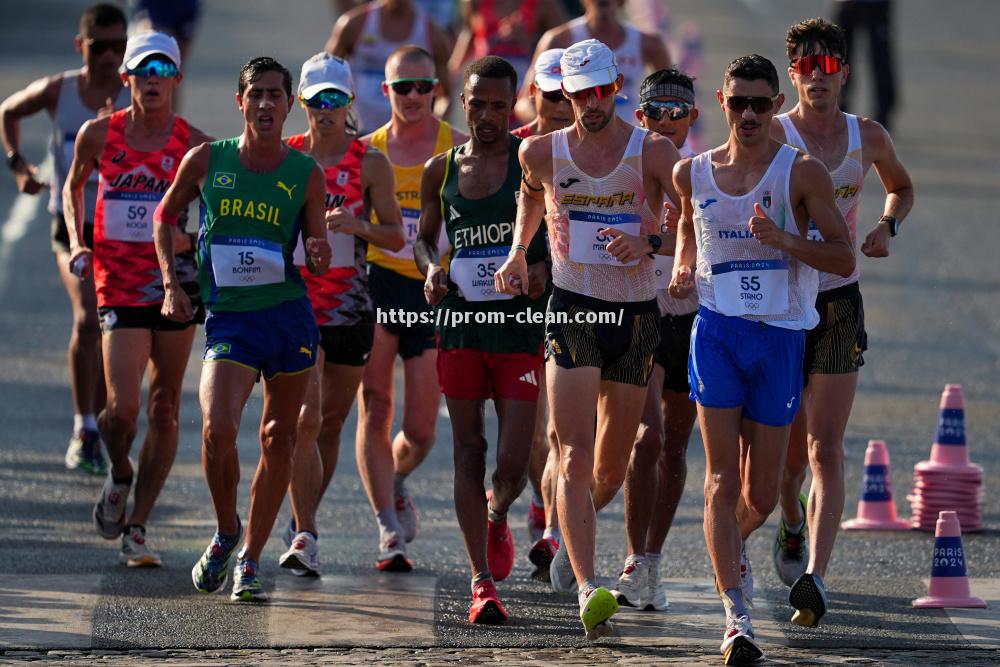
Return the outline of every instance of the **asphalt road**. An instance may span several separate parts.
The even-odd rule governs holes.
[[[165,560],[162,570],[133,573],[116,564],[116,543],[97,538],[88,519],[101,482],[66,471],[61,464],[72,416],[65,357],[71,315],[48,248],[48,217],[39,201],[17,196],[11,178],[0,179],[0,424],[0,648],[96,649],[302,646],[565,647],[576,659],[583,644],[573,600],[558,597],[530,578],[526,557],[500,589],[513,621],[496,630],[467,626],[468,571],[453,509],[449,422],[440,417],[436,449],[409,482],[421,514],[422,533],[409,552],[417,568],[412,578],[372,575],[377,535],[353,459],[354,414],[346,427],[339,468],[318,516],[326,576],[319,589],[308,590],[275,567],[281,540],[273,538],[263,557],[265,582],[279,592],[272,608],[239,607],[193,592],[188,574],[215,526],[199,462],[198,341],[183,386],[181,449],[150,526],[150,538]],[[995,248],[1000,136],[994,129],[1000,49],[994,35],[1000,8],[987,0],[954,3],[908,0],[897,9],[897,57],[903,101],[893,133],[898,150],[916,182],[917,204],[886,260],[859,257],[870,345],[846,439],[848,504],[844,517],[854,515],[866,440],[885,439],[890,446],[897,506],[907,516],[913,464],[928,457],[937,421],[937,402],[945,382],[964,385],[970,455],[986,471],[985,531],[964,537],[969,570],[984,596],[1000,602],[1000,495],[992,496],[1000,474],[1000,298],[1000,269]],[[774,520],[749,542],[758,585],[764,592],[758,617],[771,641],[792,659],[868,647],[942,652],[984,643],[974,638],[1000,624],[995,607],[970,627],[941,611],[914,612],[909,602],[925,592],[933,539],[926,533],[841,534],[828,576],[832,607],[821,629],[809,631],[789,625],[784,591],[769,565]],[[184,82],[184,115],[215,137],[237,134],[241,123],[233,101],[238,68],[251,56],[271,53],[297,73],[302,60],[322,48],[332,22],[328,3],[261,4],[209,1]],[[628,614],[620,642],[669,651],[672,645],[714,646],[722,629],[701,530],[703,454],[697,433],[690,444],[688,486],[666,547],[664,575],[674,580],[678,609],[656,620]],[[706,51],[698,82],[703,137],[718,142],[725,130],[711,94],[732,57],[757,51],[783,63],[784,30],[794,20],[823,13],[826,3],[790,0],[684,0],[669,3],[676,23],[691,20],[702,27]],[[79,65],[71,43],[82,2],[46,0],[6,5],[0,28],[0,95],[5,97],[34,78]],[[625,553],[621,497],[600,515],[597,572],[609,581],[617,575]],[[261,402],[257,392],[247,407],[238,449],[244,466],[240,508],[245,517]],[[48,120],[39,117],[23,125],[24,153],[41,161]],[[865,232],[882,211],[881,184],[871,175],[859,216]],[[525,496],[514,509],[519,553],[526,553]],[[867,71],[861,71],[859,111],[870,109]],[[303,115],[295,111],[288,130],[303,129]],[[699,607],[699,620],[686,623],[682,611]],[[328,633],[308,633],[309,623],[319,623]]]

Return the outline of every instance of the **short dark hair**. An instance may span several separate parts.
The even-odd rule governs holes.
[[[425,49],[415,44],[406,44],[395,49],[386,60],[391,60],[396,59],[401,62],[413,62],[421,59],[425,59],[433,65],[435,61],[433,55]]]
[[[489,55],[481,58],[472,62],[465,70],[463,81],[463,89],[468,85],[469,81],[472,76],[477,76],[481,78],[491,78],[495,79],[506,78],[510,80],[512,92],[516,93],[517,89],[517,73],[513,66],[506,60],[500,57]]]
[[[728,85],[733,79],[742,79],[750,81],[759,80],[767,81],[772,90],[772,94],[777,95],[779,91],[779,82],[777,72],[772,62],[759,54],[751,54],[734,59],[725,70],[724,85]]]
[[[127,20],[124,14],[119,7],[106,3],[98,3],[87,8],[80,17],[79,26],[80,35],[86,35],[95,27],[109,27],[119,25],[127,29]]]
[[[788,29],[786,36],[786,48],[789,61],[793,60],[800,51],[812,44],[818,44],[825,53],[838,56],[846,62],[847,58],[845,34],[839,26],[821,18],[809,18],[793,25]]]
[[[278,72],[282,74],[283,86],[287,96],[291,97],[292,93],[292,78],[289,70],[273,58],[264,56],[253,58],[244,65],[240,72],[238,84],[238,93],[242,96],[247,87],[258,80],[265,72]]]
[[[640,97],[642,97],[642,91],[664,84],[674,84],[687,89],[694,93],[694,78],[674,68],[668,69],[661,69],[647,76],[640,84]]]

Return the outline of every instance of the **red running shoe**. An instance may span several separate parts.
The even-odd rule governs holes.
[[[541,539],[544,533],[546,520],[544,507],[535,503],[532,498],[528,508],[527,519],[527,527],[531,541],[534,543]]]
[[[509,523],[506,519],[501,522],[488,521],[487,550],[487,564],[495,582],[501,581],[507,578],[511,573],[514,565],[515,555],[515,548],[514,539],[509,527]]]
[[[502,624],[508,619],[508,615],[498,597],[493,579],[488,579],[477,584],[473,589],[469,617],[469,623],[488,624]]]

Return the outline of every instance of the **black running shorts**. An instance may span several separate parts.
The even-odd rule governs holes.
[[[865,330],[863,302],[858,283],[853,283],[819,293],[815,304],[820,317],[818,326],[807,332],[804,363],[805,381],[812,374],[841,374],[857,372],[864,363],[863,353],[867,348],[867,335]]]

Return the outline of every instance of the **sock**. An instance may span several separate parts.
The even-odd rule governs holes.
[[[398,497],[403,495],[405,481],[406,477],[396,473],[394,476],[394,494]]]
[[[83,423],[83,429],[90,431],[97,431],[98,427],[96,417],[93,413],[82,415]]]
[[[84,416],[81,414],[74,414],[74,423],[73,430],[74,434],[80,433],[85,427]]]
[[[736,617],[744,615],[750,615],[745,603],[741,588],[732,588],[725,591],[723,600],[726,611],[727,618]]]
[[[629,554],[626,560],[631,559],[633,563],[638,565],[646,563],[645,555],[641,554]]]
[[[229,544],[236,542],[239,538],[241,531],[241,523],[237,515],[237,524],[238,528],[235,534],[228,534],[222,533],[221,529],[217,529],[217,533],[222,540]]]
[[[491,509],[488,504],[488,514],[489,520],[495,523],[499,523],[505,521],[507,517],[507,512],[498,513]]]
[[[544,501],[540,493],[533,489],[532,492],[532,501],[536,506],[540,507],[544,507]]]
[[[318,535],[312,531],[306,531],[308,530],[300,532],[310,535],[314,540],[318,541]]]
[[[792,534],[796,534],[800,532],[805,522],[803,521],[796,524],[785,523],[785,527],[787,532]]]
[[[489,571],[485,571],[480,573],[472,578],[471,585],[473,591],[479,583],[492,579],[492,575]]]
[[[131,473],[125,477],[119,477],[112,475],[113,480],[114,484],[126,484],[131,485],[133,477]]]
[[[652,553],[648,552],[645,554],[645,558],[650,567],[658,567],[661,561],[662,557],[662,553]]]
[[[376,518],[380,526],[387,531],[402,535],[402,529],[399,523],[395,509],[379,511],[376,515]]]
[[[543,533],[543,537],[554,540],[558,544],[562,544],[561,535],[559,529],[547,526]]]

